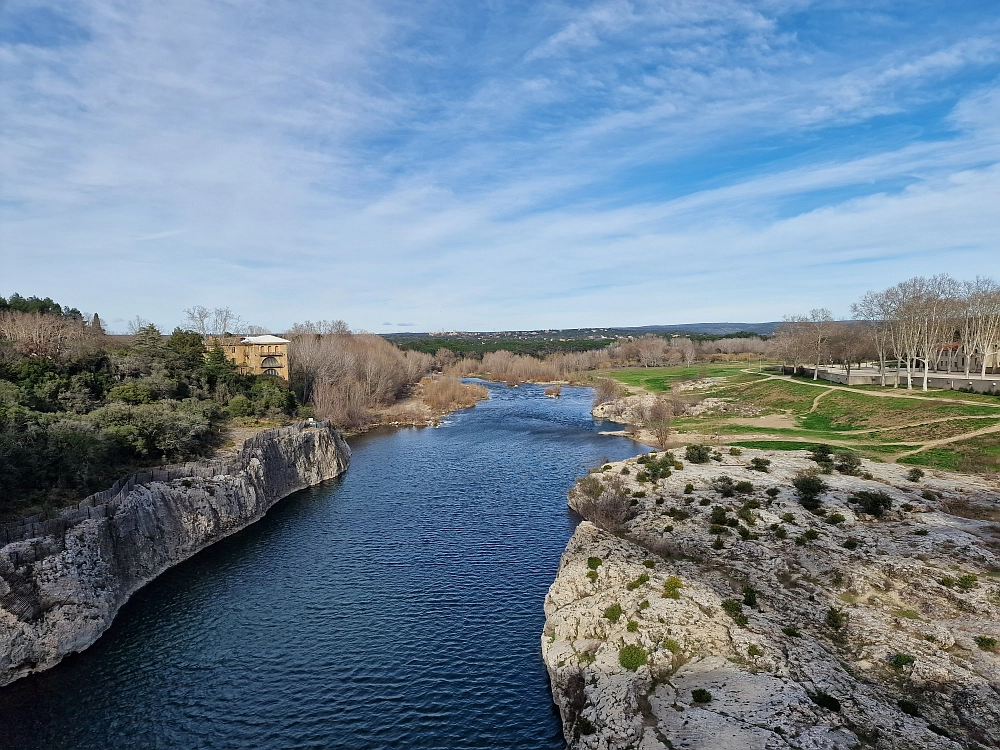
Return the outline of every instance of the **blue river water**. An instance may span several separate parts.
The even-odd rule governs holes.
[[[604,436],[589,413],[589,390],[564,387],[561,399],[546,398],[540,387],[490,385],[491,400],[450,416],[442,427],[378,432],[354,439],[352,466],[344,476],[284,499],[261,521],[177,566],[136,594],[99,642],[53,669],[0,689],[0,747],[21,750],[214,749],[521,748],[536,750],[565,747],[540,652],[544,597],[576,521],[565,502],[574,478],[606,459],[617,460],[645,449],[624,438]]]

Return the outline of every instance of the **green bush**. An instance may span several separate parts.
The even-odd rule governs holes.
[[[751,586],[747,585],[743,587],[743,604],[750,607],[757,607],[758,604],[757,599],[757,591]]]
[[[764,491],[768,496],[772,500],[776,499],[780,493],[780,490],[776,487],[771,487]]]
[[[861,458],[856,453],[849,451],[836,453],[836,459],[835,466],[838,471],[847,475],[856,475],[862,464]]]
[[[890,665],[894,668],[892,669],[901,670],[915,663],[915,657],[906,654],[896,653],[890,660]]]
[[[638,607],[640,611],[647,609],[651,606],[649,601],[647,600],[643,600],[643,601],[639,603]]]
[[[623,613],[623,610],[620,604],[616,602],[616,603],[607,608],[604,612],[604,617],[613,622],[617,622]]]
[[[754,485],[750,482],[745,480],[736,482],[734,486],[735,491],[740,494],[750,494],[754,492]]]
[[[782,628],[782,632],[786,635],[790,637],[796,637],[796,638],[801,636],[799,629],[795,626],[786,626]]]
[[[979,636],[974,639],[977,645],[982,651],[994,652],[997,650],[998,642],[997,638],[986,636]]]
[[[713,506],[710,518],[710,523],[716,525],[724,525],[727,520],[727,512],[725,508],[721,506]]]
[[[588,557],[587,563],[588,569],[596,571],[600,567],[603,561],[600,557],[595,557],[591,556],[593,557]]]
[[[634,590],[648,582],[650,580],[650,576],[644,572],[636,579],[630,582],[626,585],[626,589],[630,591]]]
[[[227,410],[232,417],[245,417],[253,415],[254,411],[253,402],[248,398],[241,394],[232,398],[227,406]]]
[[[842,543],[843,547],[847,549],[852,551],[856,549],[859,545],[859,540],[850,536],[849,538]]]
[[[753,644],[748,647],[748,657],[753,658],[763,655],[763,650],[757,645]]]
[[[877,517],[881,517],[885,511],[891,509],[892,505],[891,497],[883,491],[859,491],[852,494],[848,499],[849,502],[859,504],[864,513]]]
[[[684,488],[684,494],[692,494],[694,491],[694,485],[691,483],[687,483]]]
[[[627,624],[626,628],[628,632],[637,632],[639,627],[639,622],[630,620]]]
[[[643,563],[644,567],[651,569],[655,569],[656,565],[655,561],[651,559],[646,559]]]
[[[648,656],[644,648],[638,645],[626,645],[619,651],[619,662],[622,667],[630,671],[635,671],[641,666],[647,664]]]
[[[680,589],[683,588],[683,584],[680,578],[676,576],[669,576],[664,583],[664,591],[662,597],[676,600],[680,598]]]
[[[741,601],[736,599],[727,599],[722,602],[722,609],[740,626],[746,626],[749,621],[747,617],[743,612],[743,605]]]
[[[913,467],[907,472],[906,476],[909,481],[913,482],[917,482],[925,476],[925,474],[923,470],[917,467]]]
[[[804,538],[809,541],[814,541],[818,539],[820,535],[818,531],[814,529],[810,528],[805,531],[803,535]]]
[[[664,649],[675,655],[683,651],[679,643],[679,642],[669,637],[665,637],[663,641],[663,645]]]
[[[755,457],[750,460],[748,468],[752,470],[767,473],[769,472],[769,468],[772,462],[769,459],[761,457]]]
[[[921,717],[921,712],[918,705],[914,702],[906,699],[901,699],[897,701],[897,705],[902,712],[910,716],[917,717]]]
[[[782,526],[776,526],[776,528],[774,529],[776,537],[780,539],[784,539],[787,538],[787,530]]]
[[[705,689],[700,688],[692,690],[692,699],[694,703],[707,703],[711,702],[713,698],[711,692]]]
[[[847,518],[845,516],[839,513],[832,513],[825,518],[825,522],[832,524],[838,524],[844,522]]]
[[[790,513],[791,512],[787,512],[781,515],[781,519],[783,522],[790,523],[795,523],[796,520],[794,514]]]
[[[956,582],[959,588],[966,590],[970,590],[976,587],[978,580],[978,576],[974,574],[966,574],[959,577]]]
[[[703,464],[709,462],[711,455],[711,450],[708,446],[702,445],[688,445],[685,450],[685,460],[691,463],[698,464]]]
[[[719,550],[724,548],[724,543],[721,536],[716,536],[716,538],[711,546],[714,550]]]
[[[726,475],[722,475],[715,478],[712,483],[712,488],[724,498],[735,496],[735,490],[736,492],[732,478]]]
[[[593,582],[597,582],[599,575],[596,570],[590,570],[586,573],[586,577]]]
[[[707,506],[711,504],[711,501],[707,498],[703,498],[699,500],[699,506]]]
[[[825,617],[825,622],[827,626],[836,631],[840,630],[846,625],[847,617],[846,613],[841,609],[831,606],[828,610]]]
[[[808,510],[814,511],[820,507],[821,503],[819,496],[824,492],[828,490],[828,485],[819,477],[811,473],[800,473],[792,482],[797,492],[800,504]]]

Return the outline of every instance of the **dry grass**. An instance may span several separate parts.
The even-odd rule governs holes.
[[[432,409],[439,412],[446,412],[464,408],[469,408],[488,397],[488,389],[481,385],[465,383],[455,377],[424,377],[420,383],[420,398]]]

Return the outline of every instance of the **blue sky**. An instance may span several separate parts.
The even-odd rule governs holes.
[[[230,306],[250,322],[278,330],[303,319],[338,318],[365,330],[478,330],[775,319],[823,305],[844,316],[860,293],[919,274],[1000,275],[1000,3],[769,0],[387,2],[382,0],[277,3],[260,0],[77,0],[48,3],[0,2],[0,293],[40,294],[100,315],[119,329],[136,314],[171,329],[189,305]]]

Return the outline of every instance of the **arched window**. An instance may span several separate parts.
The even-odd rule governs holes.
[[[279,372],[277,370],[273,369],[265,369],[263,374],[268,375],[275,376],[279,376]]]
[[[276,358],[272,357],[266,357],[263,361],[261,366],[265,368],[275,368],[280,367],[280,363]]]

